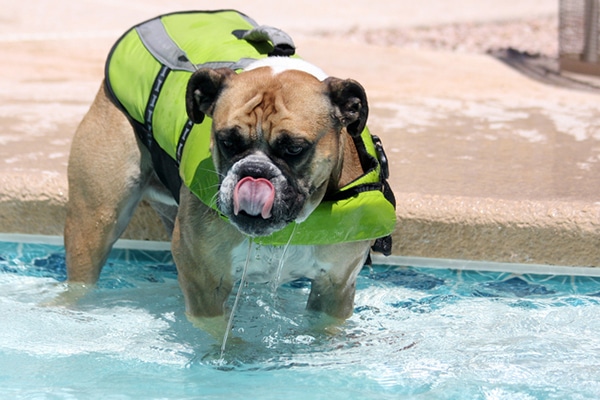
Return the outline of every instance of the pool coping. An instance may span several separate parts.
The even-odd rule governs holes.
[[[393,236],[393,255],[400,260],[463,260],[470,265],[476,265],[480,268],[489,263],[517,266],[523,271],[528,270],[527,265],[585,267],[594,267],[600,265],[600,202],[569,201],[513,200],[396,192],[397,202],[397,224]],[[37,176],[4,174],[0,179],[0,230],[3,236],[38,235],[61,236],[66,212],[67,191],[66,176],[43,179]],[[147,203],[141,203],[122,238],[143,242],[164,241],[169,240],[158,217]],[[551,267],[537,268],[534,270],[544,270]]]

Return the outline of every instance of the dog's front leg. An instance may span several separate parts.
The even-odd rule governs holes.
[[[232,275],[231,259],[232,249],[243,240],[238,231],[220,218],[216,212],[202,203],[185,186],[181,191],[179,212],[175,224],[172,243],[172,252],[177,267],[180,286],[184,295],[187,315],[193,323],[219,340],[223,338],[226,326],[225,313],[225,304],[234,284],[234,279]]]
[[[357,276],[364,264],[370,244],[365,242],[346,243],[329,246],[324,246],[319,248],[316,255],[321,263],[331,266],[327,269],[322,269],[320,273],[312,279],[311,290],[307,304],[308,310],[321,312],[330,317],[328,323],[335,325],[341,323],[351,316],[353,312]],[[328,317],[323,319],[327,321]]]

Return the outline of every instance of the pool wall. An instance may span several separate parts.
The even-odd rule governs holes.
[[[391,184],[397,196],[397,223],[393,252],[396,256],[572,266],[600,266],[600,139],[598,97],[596,93],[569,90],[542,84],[525,77],[489,55],[395,47],[342,38],[341,33],[354,23],[363,30],[411,25],[399,15],[417,15],[410,5],[389,1],[388,11],[374,7],[346,17],[340,25],[314,17],[309,6],[290,14],[262,3],[248,12],[261,23],[277,25],[294,36],[300,54],[333,75],[358,79],[366,88],[370,102],[370,128],[383,139],[391,165]],[[0,70],[0,232],[61,236],[67,196],[66,167],[71,136],[101,84],[104,57],[120,33],[138,21],[172,10],[157,0],[137,5],[87,5],[85,10],[73,9],[71,2],[60,0],[49,6],[39,1],[37,14],[32,17],[24,3],[11,3],[8,15],[14,15],[10,33],[0,32],[0,50],[7,58]],[[453,15],[456,21],[471,19],[481,22],[496,20],[499,12],[506,18],[525,18],[540,15],[556,16],[555,2],[525,2],[531,6],[518,8],[518,14],[511,14],[512,0],[491,11],[470,9],[470,15]],[[159,241],[167,240],[157,216],[143,203],[123,238]],[[212,8],[209,1],[186,1],[187,8]],[[424,26],[441,23],[432,16],[419,22]],[[64,17],[66,10],[79,15],[77,19]],[[398,16],[393,20],[383,18],[384,14]],[[331,34],[323,34],[325,25]]]

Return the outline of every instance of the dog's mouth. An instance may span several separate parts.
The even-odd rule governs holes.
[[[222,186],[222,195],[219,202],[221,211],[228,217],[230,221],[240,232],[254,237],[259,236],[267,236],[282,229],[296,218],[303,203],[303,196],[289,185],[283,183],[283,176],[277,177],[270,180],[264,177],[245,176],[234,184],[229,185],[229,190]]]
[[[217,206],[222,214],[243,234],[255,237],[266,236],[282,229],[296,219],[304,204],[306,196],[293,180],[289,180],[269,158],[261,154],[254,154],[236,162],[224,175],[224,179],[221,182],[217,199]]]
[[[233,212],[236,217],[242,212],[252,217],[260,216],[264,219],[270,218],[275,198],[275,189],[272,183],[268,180],[264,178],[255,178],[248,176],[239,181],[235,187],[233,193]]]

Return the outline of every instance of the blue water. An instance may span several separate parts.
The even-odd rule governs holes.
[[[315,332],[304,309],[309,285],[301,281],[279,288],[275,293],[269,285],[244,286],[232,334],[242,341],[229,346],[223,359],[219,355],[219,346],[204,333],[192,327],[183,314],[183,300],[169,253],[162,251],[114,250],[97,289],[72,308],[46,305],[65,290],[64,248],[51,245],[0,242],[0,399],[190,399],[194,398],[313,399],[600,399],[600,278],[551,276],[420,268],[379,266],[364,269],[359,278],[355,314],[338,333],[328,335]]]

